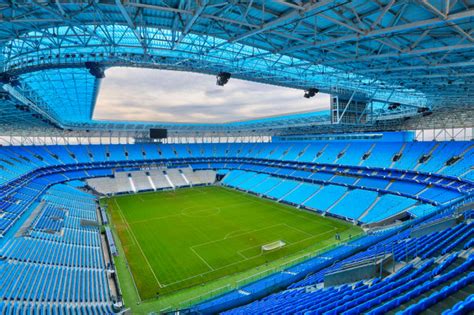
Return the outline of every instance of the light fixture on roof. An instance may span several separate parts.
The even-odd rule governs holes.
[[[304,97],[306,98],[310,98],[315,96],[319,91],[319,89],[315,88],[310,88],[306,90],[305,89]]]
[[[431,115],[432,113],[431,109],[427,107],[419,107],[417,111],[420,115],[421,113],[423,117]]]
[[[231,73],[227,72],[221,72],[217,74],[216,79],[217,77],[216,85],[221,86],[223,86],[228,83],[229,80],[231,76]]]
[[[89,71],[90,74],[94,76],[98,79],[102,79],[105,78],[105,74],[104,69],[99,63],[95,62],[87,62],[86,61],[85,66]]]
[[[6,72],[2,72],[4,73],[0,73],[0,83],[5,84],[9,84],[14,87],[19,86],[20,84],[18,77]]]
[[[399,108],[401,104],[399,103],[391,103],[390,105],[389,103],[388,109],[390,110],[394,110],[398,108],[398,106]]]
[[[319,89],[315,88],[310,88],[305,91],[304,92],[304,96],[305,98],[309,98],[314,96],[319,93]]]

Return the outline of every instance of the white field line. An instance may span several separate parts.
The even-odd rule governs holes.
[[[294,210],[299,210],[289,205],[284,204],[280,203],[275,200],[268,199],[261,197],[254,196],[241,191],[224,186],[220,186],[224,189],[222,190],[230,193],[233,192],[237,192],[241,193],[242,197],[249,200],[251,202],[255,204],[263,203],[272,202],[279,204],[281,206],[279,210],[286,212],[294,216],[300,217],[304,217],[300,213],[304,210],[300,210],[295,212]],[[332,228],[334,226],[323,222],[318,222],[322,225]],[[314,214],[316,216],[319,218],[323,217],[318,213],[314,211]],[[305,211],[303,212],[308,213],[313,214],[313,213],[309,211]],[[288,207],[293,208],[292,210],[288,209]],[[303,218],[306,219],[306,217]]]
[[[230,238],[229,239],[241,236],[247,234],[272,228],[278,226],[282,226],[287,224],[279,223],[281,224],[276,224],[259,229],[257,229],[245,232],[238,234],[235,235]],[[193,248],[195,248],[207,245],[214,243],[219,242],[226,240],[225,238],[222,239],[214,240],[191,246]]]
[[[219,268],[214,269],[211,271],[199,274],[177,281],[170,283],[165,284],[164,287],[172,285],[189,280],[194,278],[201,277],[206,274],[226,268],[233,265],[239,264],[243,262],[257,257],[262,256],[262,254],[258,254],[260,255],[249,257],[251,258],[246,258],[242,260],[228,264]],[[333,227],[333,231],[328,231],[310,236],[304,239],[302,239],[296,242],[289,244],[291,246],[307,240],[311,238],[316,237],[332,232],[338,228]],[[205,242],[207,243],[204,243],[192,246],[193,247],[197,247],[205,244],[210,242]],[[246,250],[246,249],[237,252],[240,256],[244,256],[239,252]],[[285,224],[277,224],[273,226],[283,225]],[[247,249],[255,248],[254,247],[256,246],[248,248]],[[257,229],[256,231],[263,230],[261,229]],[[258,266],[253,266],[256,267],[260,267]],[[250,268],[251,269],[254,267]]]
[[[288,225],[286,222],[285,225],[291,229],[292,229],[299,232],[304,233],[304,234],[314,236],[314,235],[296,227]],[[332,230],[337,230],[337,228],[335,227],[330,226],[334,229]]]
[[[228,239],[231,234],[232,238],[254,232],[277,226],[284,225],[295,230],[297,230],[310,236],[293,243],[289,244],[291,246],[307,240],[311,238],[320,236],[331,232],[338,229],[330,224],[319,222],[319,224],[331,228],[332,230],[317,234],[312,235],[297,228],[289,226],[285,223],[277,224],[263,228],[244,232],[233,235],[232,234],[240,230],[229,232],[224,239],[216,240],[211,241],[191,246],[190,249],[212,270],[170,283],[162,284],[159,282],[153,270],[140,245],[138,245],[139,248],[146,260],[148,265],[152,272],[158,284],[162,288],[189,280],[194,278],[201,277],[212,272],[227,268],[229,267],[257,257],[261,256],[262,254],[234,262],[215,269],[210,266],[205,259],[198,254],[194,248],[226,239]],[[269,200],[251,196],[247,196],[243,191],[240,195],[248,201],[230,205],[224,208],[230,208],[251,203],[254,204],[264,203]],[[185,215],[181,213],[150,219],[153,220],[158,220],[164,218]],[[198,194],[206,195],[209,192],[202,191],[195,189],[191,195]],[[280,209],[293,215],[300,217],[300,215],[289,209],[281,208]],[[125,221],[136,243],[139,244],[129,225],[128,221]],[[235,192],[235,190],[225,187],[221,190],[230,193]],[[148,222],[151,220],[142,220],[130,223],[132,224],[137,223]],[[251,248],[244,249],[237,252],[241,257],[246,257],[239,252],[255,247],[249,247]],[[147,198],[146,202],[152,200],[157,198]],[[182,210],[183,211],[194,207],[189,207]],[[207,211],[207,209],[203,210],[195,212]],[[170,198],[174,198],[171,195]],[[120,208],[119,206],[120,212],[122,212]],[[123,213],[121,213],[121,214],[123,218]]]
[[[247,260],[248,258],[244,255],[240,252],[242,251],[237,251],[237,254],[241,256],[243,259],[243,260]]]
[[[213,270],[211,271],[201,273],[194,276],[183,279],[173,282],[165,284],[164,287],[165,287],[178,283],[188,281],[188,280],[196,278],[201,277],[209,273],[223,269],[243,262],[263,255],[264,254],[259,254],[259,255],[248,258],[234,262]],[[306,238],[293,243],[289,244],[290,246],[296,244],[314,237],[320,236],[328,233],[333,231],[325,231],[327,232],[320,233]],[[251,268],[250,269],[258,267],[263,265],[258,265],[260,266],[255,266]],[[325,247],[324,248],[332,246],[333,245],[329,245]],[[192,246],[195,247],[200,245],[202,244],[197,244],[199,245]],[[334,231],[338,228],[333,228]],[[305,255],[309,254],[311,253],[307,253]]]
[[[287,244],[290,246],[295,245],[302,242],[312,238],[320,236],[326,234],[335,230],[337,230],[337,228],[333,228],[333,230],[332,231],[328,231],[314,235],[309,234],[302,231],[304,233],[308,235],[310,235],[309,236],[303,239],[301,239],[295,242],[289,243]],[[241,250],[237,251],[240,253],[250,249],[259,248],[264,245],[269,243],[264,243],[266,244],[262,244],[255,246],[254,246]],[[261,256],[263,255],[261,254],[258,255],[249,257],[245,259],[250,259]],[[246,256],[242,254],[241,254],[241,256]]]
[[[153,218],[144,220],[133,221],[129,223],[131,224],[146,223],[152,221],[154,221],[167,218],[181,216],[181,215],[189,217],[191,217],[187,214],[183,213],[183,211],[186,211],[193,208],[196,208],[196,206],[191,206],[189,207],[183,208],[181,211],[174,214],[167,215]],[[246,203],[238,203],[234,204],[224,207],[224,209],[233,208],[231,207],[240,206],[246,204],[248,204],[248,202],[244,202]],[[194,211],[190,213],[197,213],[207,211],[210,209],[208,208],[209,209],[203,209],[198,211]],[[216,207],[213,209],[217,209],[222,210],[222,208],[220,207]]]
[[[191,247],[190,248],[196,256],[208,266],[211,271],[215,270],[214,269],[211,265],[210,267],[210,264],[202,257]]]
[[[312,234],[307,232],[300,229],[296,227],[290,226],[286,223],[283,225],[285,225],[289,228],[297,231],[300,232],[309,236],[315,236]]]
[[[135,235],[133,231],[129,225],[127,220],[126,220],[120,207],[116,200],[114,200],[124,221],[128,228],[130,232],[130,233],[143,256],[147,264],[157,283],[160,287],[161,288],[163,287],[157,277],[150,263]]]
[[[117,202],[115,198],[114,201],[117,206],[117,211],[119,215],[122,219],[123,222],[125,222],[125,224],[127,227],[127,234],[132,237],[133,244],[128,245],[124,244],[122,244],[123,247],[128,246],[132,246],[136,244],[138,245],[136,239],[134,239],[129,225],[128,222],[125,217],[121,210],[121,208],[119,207]]]
[[[226,234],[224,238],[225,239],[226,239],[232,235],[233,233],[243,231],[241,232],[245,232],[240,229],[239,229],[232,231]]]
[[[184,211],[188,209],[185,209],[181,210],[181,215],[185,216],[186,217],[195,218],[196,216],[191,215],[207,211],[212,209],[213,210],[219,210],[215,213],[204,216],[202,217],[208,217],[217,215],[221,213],[222,209],[219,207],[211,207],[213,208],[208,208],[197,211],[193,211],[188,214],[187,215]],[[192,208],[194,207],[189,207]]]

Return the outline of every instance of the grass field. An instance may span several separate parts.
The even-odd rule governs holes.
[[[314,250],[327,247],[335,243],[334,234],[339,233],[344,236],[358,234],[360,229],[342,221],[324,217],[240,192],[220,187],[199,187],[173,191],[120,196],[107,200],[110,215],[124,251],[138,291],[142,300],[148,299],[207,282],[229,275],[265,265],[292,254],[310,249]],[[284,240],[287,245],[282,248],[270,252],[262,253],[261,246],[279,240]]]

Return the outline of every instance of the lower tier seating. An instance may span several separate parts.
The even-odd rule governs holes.
[[[429,204],[425,204],[415,199],[398,195],[394,192],[390,193],[382,193],[372,190],[366,190],[362,188],[350,188],[333,184],[332,180],[324,184],[305,183],[297,180],[289,180],[267,174],[241,170],[234,170],[227,173],[222,183],[228,186],[247,191],[273,199],[304,207],[308,209],[363,223],[371,223],[380,221],[402,213],[415,217],[429,214],[437,208]]]
[[[467,314],[472,308],[472,297],[474,290],[474,249],[469,241],[472,237],[474,221],[466,220],[448,228],[419,237],[410,237],[412,229],[406,230],[370,247],[366,250],[341,261],[289,286],[287,289],[246,305],[228,311],[223,314],[282,314],[286,313],[299,314],[395,314],[418,314],[428,309],[436,314]],[[382,277],[369,278],[334,286],[325,286],[325,275],[359,264],[373,262],[378,257],[387,257],[384,255],[394,255],[395,262],[384,270]],[[449,218],[445,215],[434,219],[431,223],[440,221]],[[416,228],[429,226],[427,222]],[[384,275],[393,268],[397,271]],[[447,247],[444,240],[449,240]]]
[[[105,261],[101,236],[99,227],[82,225],[80,220],[97,221],[96,197],[68,185],[60,184],[47,189],[45,193],[32,208],[33,210],[22,224],[17,233],[1,243],[0,254],[0,314],[61,314],[68,312],[75,314],[112,314],[112,297],[109,288],[110,272]]]

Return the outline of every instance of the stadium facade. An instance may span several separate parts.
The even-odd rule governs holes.
[[[253,314],[257,313],[384,314],[388,312],[466,314],[474,309],[473,237],[474,155],[474,81],[474,4],[470,1],[231,1],[156,1],[152,0],[32,1],[0,1],[0,136],[4,145],[0,147],[0,314],[94,314],[172,312]],[[238,259],[265,258],[256,270],[239,270],[210,279],[198,274],[192,285],[149,298],[144,293],[149,281],[138,281],[137,273],[147,269],[159,285],[149,289],[166,292],[159,270],[172,273],[181,262],[146,246],[135,234],[121,234],[121,224],[130,227],[130,217],[117,218],[104,198],[148,192],[199,190],[198,186],[216,186],[290,206],[296,211],[363,231],[357,235],[334,232],[335,242],[320,238],[311,245],[329,245],[317,249],[307,246],[287,257],[278,257],[312,234],[303,228],[280,222],[272,234],[258,233],[266,219],[238,223],[221,241],[235,237],[232,233],[253,225],[250,239],[233,241]],[[174,70],[216,75],[220,85],[234,78],[300,89],[307,98],[319,92],[331,94],[329,110],[222,123],[134,122],[93,120],[93,114],[98,93],[107,68],[119,66]],[[200,261],[215,272],[225,255],[210,255],[193,245],[189,261]],[[226,211],[222,206],[206,213],[211,217]],[[146,264],[132,263],[141,254]],[[131,253],[130,240],[140,251]],[[189,224],[188,232],[202,233]],[[154,268],[162,261],[171,261],[158,269]],[[263,237],[259,244],[251,237]],[[250,244],[259,252],[253,256]]]

